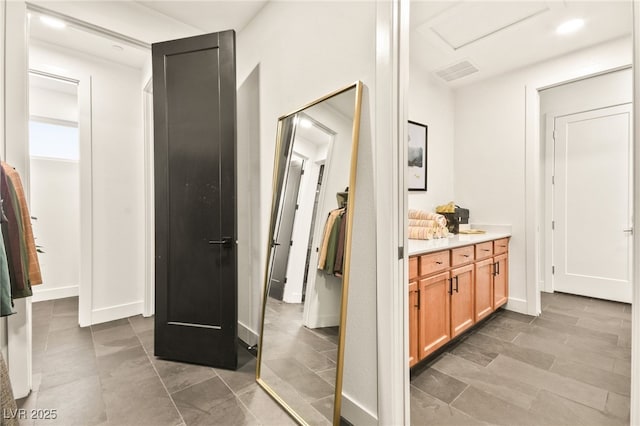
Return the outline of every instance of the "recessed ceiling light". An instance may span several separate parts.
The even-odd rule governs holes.
[[[40,21],[44,24],[53,28],[58,29],[62,29],[66,27],[66,24],[62,21],[58,19],[52,17],[46,16],[40,16]]]
[[[578,30],[584,26],[584,19],[573,19],[563,23],[556,28],[556,34],[569,34],[574,32]]]

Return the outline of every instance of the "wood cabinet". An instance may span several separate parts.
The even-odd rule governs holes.
[[[410,343],[409,352],[409,365],[411,367],[417,363],[419,359],[419,338],[418,331],[420,294],[418,290],[418,283],[414,281],[409,284],[409,339]]]
[[[508,299],[508,253],[504,253],[494,257],[494,269],[493,273],[494,291],[494,310],[506,303]]]
[[[475,311],[475,318],[476,322],[479,321],[488,316],[494,311],[494,297],[493,274],[493,269],[494,265],[493,258],[490,258],[480,261],[475,264],[475,302],[476,306]]]
[[[461,334],[475,324],[475,319],[474,278],[474,265],[473,264],[451,270],[450,287],[450,297],[451,337],[454,338]]]
[[[422,359],[448,342],[451,338],[450,301],[450,276],[449,272],[443,272],[419,281],[419,300],[420,298],[418,327],[419,331],[419,358]]]
[[[469,329],[477,322],[487,317],[508,300],[508,237],[497,240],[468,245],[410,257],[409,262],[409,365],[412,366]]]

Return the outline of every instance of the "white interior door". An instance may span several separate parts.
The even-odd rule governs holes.
[[[555,118],[555,178],[553,204],[554,219],[553,244],[554,288],[558,291],[617,301],[631,302],[632,292],[631,278],[632,232],[631,176],[632,104],[624,104]]]

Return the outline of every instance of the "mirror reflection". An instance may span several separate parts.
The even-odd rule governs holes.
[[[267,266],[262,329],[257,374],[258,381],[300,424],[332,424],[339,420],[343,351],[340,346],[346,313],[342,308],[347,292],[352,201],[348,197],[354,193],[355,165],[361,84],[357,83],[313,103],[309,106],[280,119],[276,152],[274,194],[271,220],[269,261]]]

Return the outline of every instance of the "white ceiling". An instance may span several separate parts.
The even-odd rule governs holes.
[[[632,27],[631,1],[596,1],[437,1],[411,0],[411,60],[426,72],[434,72],[466,60],[479,69],[478,72],[448,83],[453,88],[610,40],[630,35]],[[34,4],[148,43],[229,29],[241,30],[257,15],[268,0],[224,0],[81,1],[30,0]],[[36,19],[32,19],[31,36],[35,39],[67,47],[110,60],[138,68],[148,59],[149,51],[70,26],[63,30],[55,30],[44,26]],[[586,22],[584,28],[576,33],[562,37],[555,34],[556,26],[568,19],[582,17]],[[116,50],[114,44],[124,47],[122,51]]]
[[[234,29],[238,31],[242,30],[267,2],[267,0],[246,0],[224,1],[217,0],[209,1],[181,1],[154,0],[150,1],[139,1],[135,2],[148,8],[199,29],[206,33]]]
[[[436,72],[465,60],[475,66],[480,71],[447,83],[453,88],[562,55],[607,41],[631,35],[632,27],[632,16],[631,1],[440,1],[411,0],[411,60],[426,72]],[[574,34],[561,36],[554,31],[558,25],[572,18],[584,18],[585,26]]]
[[[149,44],[157,42],[206,33],[233,29],[240,32],[259,12],[269,0],[219,0],[197,1],[186,0],[132,1],[72,1],[30,0],[36,6],[92,24]],[[60,30],[49,27],[40,22],[38,13],[30,12],[35,19],[31,19],[30,37],[35,40],[61,46],[129,66],[141,68],[149,56],[149,50],[133,45],[72,25]],[[124,48],[121,50],[113,47],[114,44]]]

